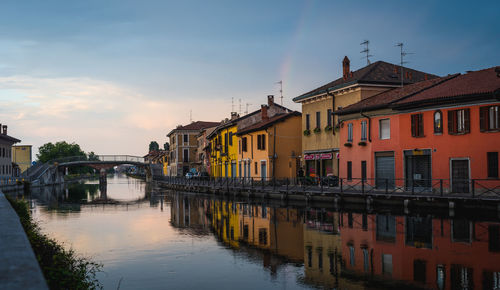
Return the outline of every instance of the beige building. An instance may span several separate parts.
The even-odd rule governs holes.
[[[12,164],[12,145],[21,141],[17,139],[8,135],[7,134],[7,125],[0,125],[0,177],[9,177],[13,176],[15,172],[14,172]]]
[[[208,128],[217,126],[220,123],[214,122],[197,121],[184,126],[179,125],[179,126],[168,133],[167,136],[170,140],[170,152],[168,170],[167,174],[170,176],[183,176],[194,167],[195,169],[195,164],[198,145],[197,142],[197,137],[201,130]]]
[[[436,76],[403,67],[403,74],[400,66],[381,61],[378,61],[353,72],[350,68],[350,62],[346,55],[342,63],[343,77],[294,98],[294,102],[302,104],[302,160],[306,176],[321,177],[334,175],[339,177],[339,163],[341,143],[339,139],[339,129],[340,125],[334,111],[349,105],[400,85],[412,83],[435,77]],[[355,132],[356,135],[362,132]]]
[[[216,126],[202,129],[197,136],[197,145],[195,163],[198,172],[210,172],[210,157],[209,142],[207,136],[211,134],[215,130]]]
[[[19,173],[23,173],[25,171],[31,166],[32,162],[32,145],[15,145],[13,146],[12,147],[12,162],[16,164],[19,168]]]

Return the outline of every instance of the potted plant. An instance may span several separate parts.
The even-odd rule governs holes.
[[[361,141],[357,144],[360,146],[366,146],[367,142],[366,144],[366,141]]]
[[[314,130],[314,134],[315,132],[316,134],[321,132],[321,129],[318,127],[317,126]]]
[[[346,147],[352,147],[352,143],[348,142],[347,142],[343,145]]]
[[[327,131],[331,131],[333,129],[331,125],[327,125],[324,130]]]
[[[307,129],[303,131],[303,135],[305,136],[309,136],[311,133],[309,129]]]

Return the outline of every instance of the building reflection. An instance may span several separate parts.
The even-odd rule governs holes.
[[[177,193],[172,195],[170,200],[171,204],[171,224],[176,228],[181,229],[193,235],[206,235],[210,233],[210,223],[208,215],[207,217],[208,200],[200,198],[196,198]]]

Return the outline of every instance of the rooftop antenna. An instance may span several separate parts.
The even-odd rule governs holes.
[[[283,106],[283,90],[282,85],[283,87],[283,81],[281,80],[275,83],[276,84],[280,84],[280,98],[281,106]]]
[[[403,50],[404,43],[400,42],[402,43],[397,43],[396,46],[400,47],[400,57],[401,75],[401,87],[403,87],[403,82],[404,78],[403,77],[403,64],[408,63],[404,61],[404,57],[407,55],[412,54],[414,53],[410,53]]]
[[[239,112],[238,112],[241,116],[242,108],[241,97],[240,99],[239,97]]]
[[[369,54],[369,40],[365,40],[359,45],[365,45],[365,49],[360,52],[361,53],[366,53],[366,56],[363,58],[366,58],[367,64],[368,65],[372,64],[371,63],[369,59],[369,57],[374,56]]]
[[[248,109],[250,104],[251,105],[250,103],[246,103],[246,109],[244,113],[246,114],[244,115],[248,114]]]
[[[232,97],[231,100],[231,112],[234,112],[234,97]]]
[[[192,123],[192,110],[190,110],[190,123]]]

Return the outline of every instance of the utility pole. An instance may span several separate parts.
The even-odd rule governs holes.
[[[370,59],[369,61],[369,57],[374,56],[369,54],[369,40],[365,40],[359,45],[365,45],[365,49],[360,52],[361,53],[367,53],[365,54],[367,55],[362,58],[366,58],[367,65],[371,64]]]

